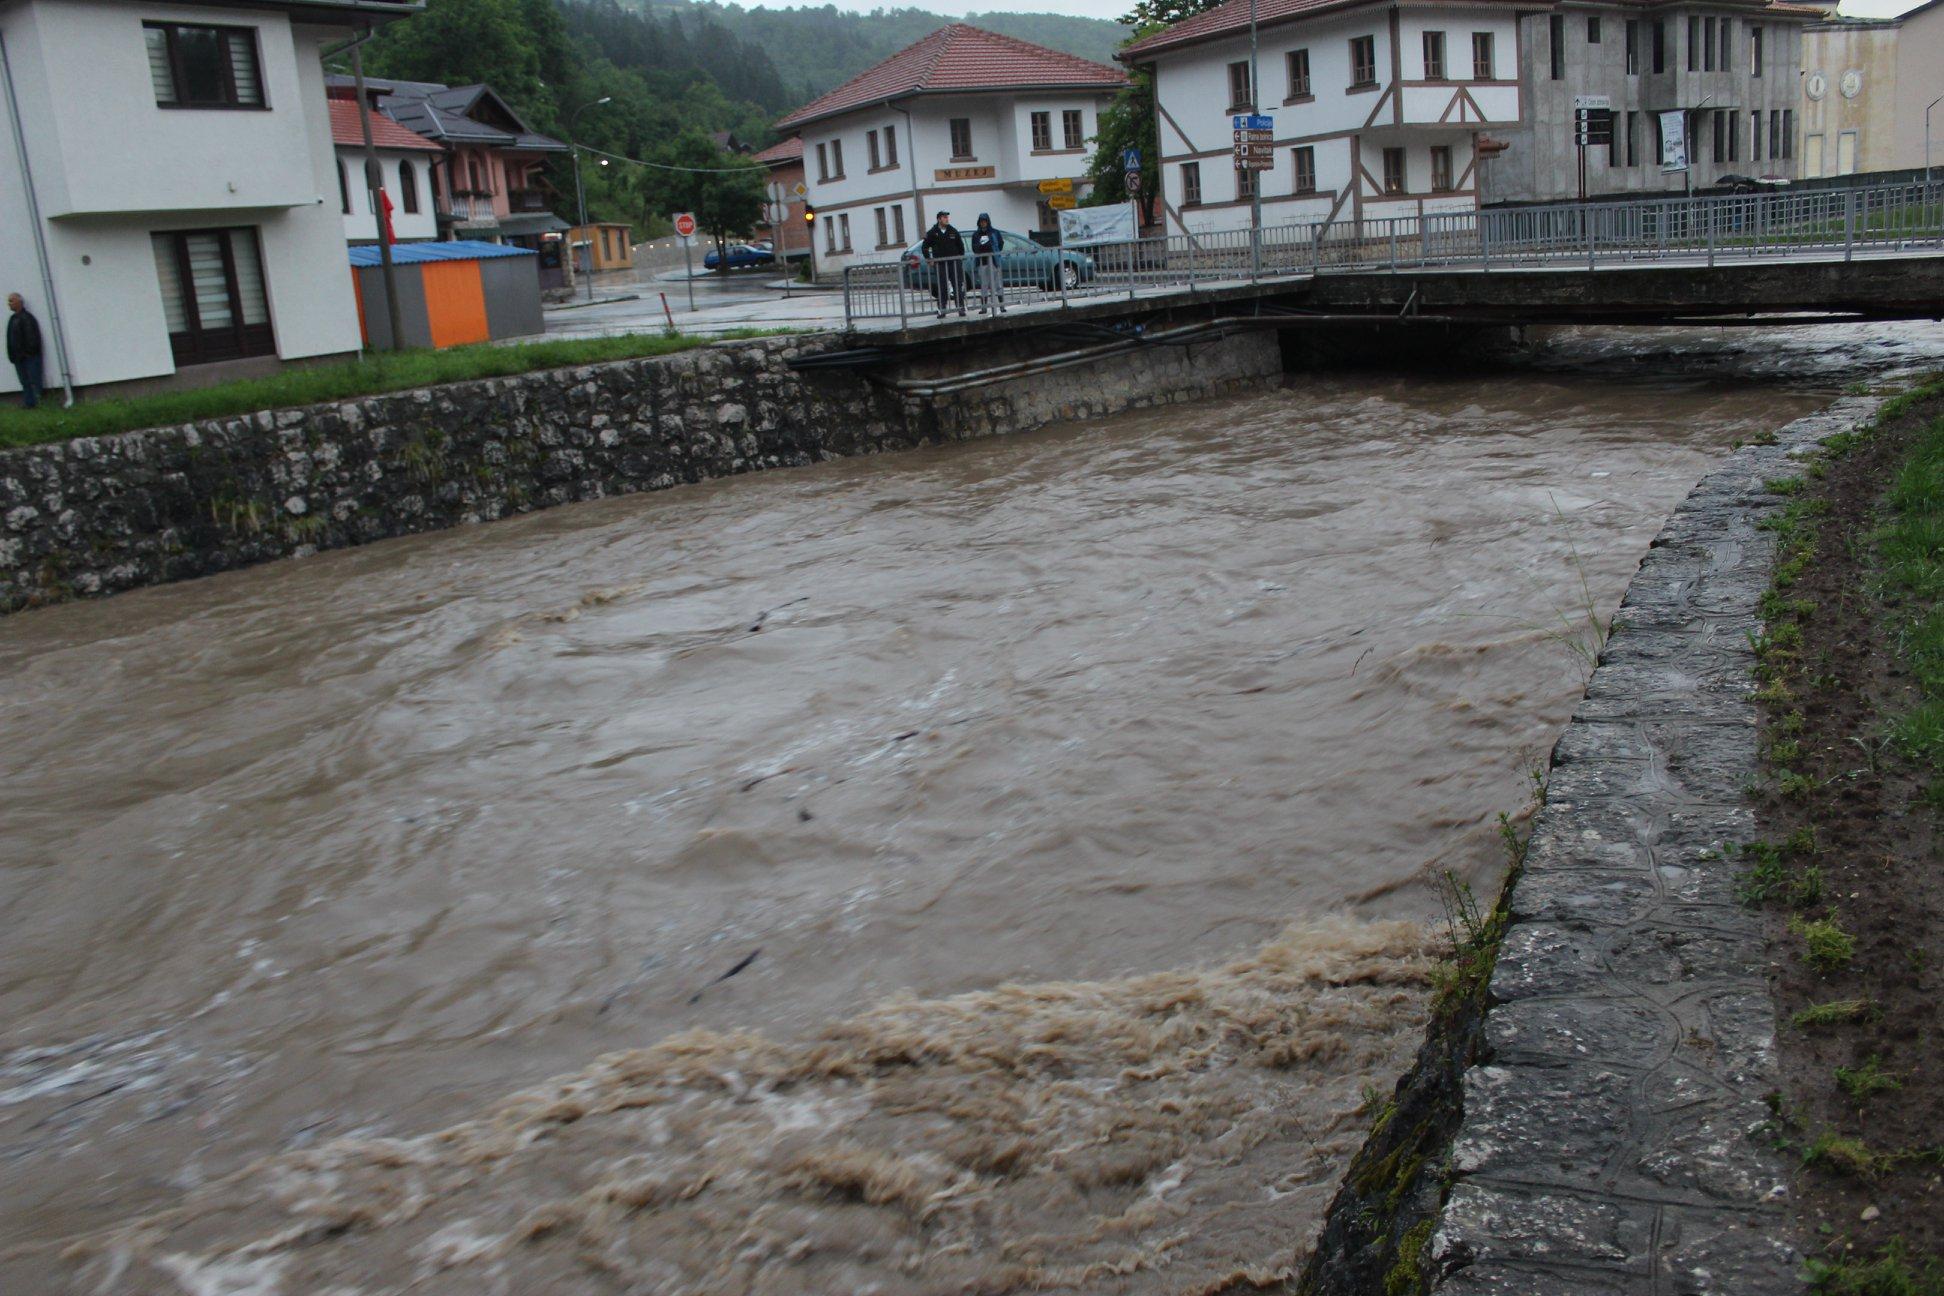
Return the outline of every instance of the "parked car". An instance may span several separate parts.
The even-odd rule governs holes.
[[[1747,194],[1788,187],[1788,180],[1778,177],[1757,177],[1735,173],[1725,173],[1719,177],[1712,188],[1719,188],[1733,194]]]
[[[1057,290],[1061,287],[1072,289],[1095,278],[1095,265],[1091,256],[1075,251],[1043,246],[1017,233],[1001,230],[1002,246],[999,258],[1002,282],[1009,287],[1026,286]],[[906,288],[931,291],[934,283],[934,267],[922,257],[922,243],[915,243],[902,255],[903,277]],[[970,233],[964,231],[969,250]],[[968,275],[968,292],[974,288]]]
[[[775,255],[750,243],[728,245],[725,257],[712,248],[703,259],[705,269],[714,270],[721,268],[734,269],[751,268],[773,264]]]

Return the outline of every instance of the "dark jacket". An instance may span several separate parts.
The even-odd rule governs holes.
[[[42,356],[42,340],[40,328],[36,318],[24,308],[20,311],[10,313],[6,334],[7,357],[11,364]]]
[[[995,228],[989,226],[983,229],[975,228],[971,238],[971,252],[982,261],[991,261],[1003,248],[1003,235]]]
[[[957,230],[948,223],[941,228],[935,223],[927,229],[922,242],[923,254],[927,260],[948,257],[960,257],[964,255],[965,249],[963,238]]]

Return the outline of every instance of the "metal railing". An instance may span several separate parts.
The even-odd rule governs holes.
[[[941,308],[956,313],[961,282],[968,311],[998,305],[988,285],[995,274],[1004,287],[996,296],[1007,306],[1058,304],[1336,272],[1391,272],[1428,268],[1494,270],[1539,266],[1611,266],[1670,260],[1701,265],[1797,257],[1824,259],[1889,248],[1944,248],[1944,183],[1913,183],[1862,188],[1590,203],[1306,223],[1160,237],[1088,248],[1001,254],[991,266],[966,258],[897,261],[846,267],[843,276],[846,324],[873,319],[924,320],[940,311],[939,283],[948,288]]]

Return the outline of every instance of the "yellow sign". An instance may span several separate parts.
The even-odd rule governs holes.
[[[1046,204],[1051,210],[1067,210],[1077,208],[1077,199],[1069,194],[1055,194],[1046,198]]]
[[[1073,189],[1073,182],[1071,178],[1057,178],[1038,181],[1038,191],[1043,194],[1070,194]]]
[[[943,168],[934,171],[935,182],[944,182],[989,179],[994,178],[996,173],[994,165]]]

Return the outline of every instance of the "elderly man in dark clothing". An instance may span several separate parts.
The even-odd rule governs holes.
[[[932,264],[939,319],[947,313],[948,301],[955,299],[959,316],[966,315],[964,269],[965,244],[961,235],[948,221],[949,212],[940,210],[934,225],[928,228],[922,242],[923,256]]]
[[[42,334],[37,320],[26,308],[22,297],[18,292],[9,294],[7,301],[10,313],[6,331],[7,358],[14,365],[21,389],[23,409],[37,407],[43,388],[43,355]]]

